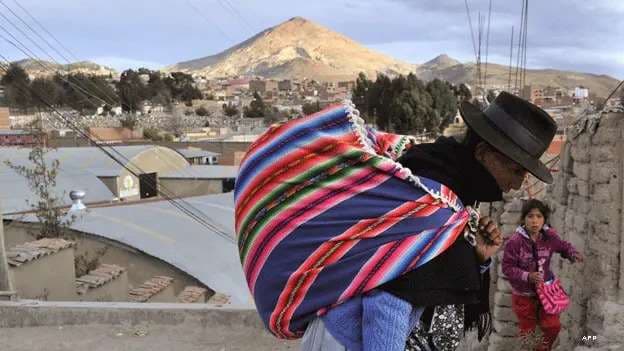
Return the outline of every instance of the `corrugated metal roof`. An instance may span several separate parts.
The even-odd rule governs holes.
[[[69,196],[69,192],[73,190],[82,190],[86,191],[85,202],[101,202],[110,201],[114,196],[112,192],[96,177],[91,174],[78,172],[74,170],[64,170],[60,169],[56,179],[57,183],[54,189],[54,194],[60,201],[62,205],[70,205],[72,202]],[[34,204],[38,199],[29,187],[25,178],[18,174],[3,163],[0,163],[0,209],[2,213],[11,213],[30,210],[33,208],[28,204]]]
[[[66,148],[50,149],[46,156],[46,160],[59,160],[59,170],[55,195],[62,200],[61,205],[71,205],[68,195],[71,190],[84,190],[86,194],[85,202],[100,202],[113,200],[114,195],[98,177],[113,177],[122,173],[123,167],[110,158],[98,148],[92,147],[77,147],[73,148]],[[30,210],[31,208],[26,201],[32,203],[37,200],[28,185],[25,178],[18,174],[4,162],[9,161],[14,165],[31,167],[32,163],[28,159],[31,148],[14,148],[0,147],[0,205],[2,213],[9,213]],[[138,145],[134,146],[116,146],[115,150],[128,160],[132,160],[141,153],[156,148],[169,149],[158,146],[150,145]],[[158,154],[159,160],[169,164],[168,158],[171,154],[183,162],[181,157],[176,152]]]
[[[185,149],[176,149],[176,151],[186,158],[190,158],[209,157],[218,156],[221,154],[199,149],[195,149],[187,148]]]
[[[187,168],[170,172],[159,174],[159,178],[173,178],[196,179],[225,179],[236,178],[238,171],[238,166],[209,165],[193,165]]]
[[[55,159],[59,161],[61,169],[80,171],[98,176],[97,172],[100,171],[108,173],[115,172],[120,173],[124,167],[112,159],[97,147],[68,147],[64,148],[50,149],[46,156],[50,161]],[[121,161],[131,160],[147,150],[160,148],[167,149],[163,147],[152,145],[135,145],[131,146],[115,146],[113,151],[108,146],[104,146],[105,150],[109,151]],[[28,155],[31,150],[30,148],[14,148],[0,147],[0,161],[9,160],[14,163],[19,164],[29,164]],[[162,161],[167,162],[167,160]]]
[[[30,135],[34,133],[27,131],[23,130],[5,129],[0,129],[0,135]]]
[[[229,235],[227,239],[206,228],[180,212],[167,201],[163,201],[97,208],[91,208],[80,216],[71,227],[76,230],[123,243],[164,261],[189,274],[211,289],[229,296],[234,304],[253,305],[241,267],[237,246],[235,242],[233,193],[194,197],[185,199],[207,216],[211,222]],[[22,219],[33,221],[33,217]]]

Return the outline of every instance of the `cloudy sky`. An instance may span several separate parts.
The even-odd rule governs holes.
[[[215,54],[263,30],[296,16],[304,17],[350,37],[366,46],[411,63],[422,63],[442,53],[463,61],[475,61],[464,0],[458,0],[209,0],[0,0],[0,36],[9,37],[6,29],[41,58],[50,59],[10,24],[17,25],[60,63],[66,61],[35,36],[11,13],[10,9],[42,35],[46,35],[17,3],[30,13],[74,55],[66,54],[57,43],[50,41],[65,57],[91,60],[120,69],[142,67],[156,68],[182,61]],[[527,65],[532,68],[553,68],[605,74],[624,79],[624,20],[624,0],[550,0],[529,2]],[[519,31],[522,0],[493,0],[491,21],[489,54],[490,62],[507,63],[512,25]],[[474,27],[479,11],[486,17],[489,0],[468,0]],[[26,57],[0,37],[0,53],[13,60]]]

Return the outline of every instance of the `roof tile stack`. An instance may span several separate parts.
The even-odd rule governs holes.
[[[174,279],[170,277],[164,276],[156,276],[142,284],[140,287],[129,290],[129,300],[137,302],[146,302],[155,295],[168,287],[172,283]]]
[[[58,238],[46,238],[35,241],[29,242],[15,246],[7,251],[7,259],[10,266],[18,267],[25,263],[38,259],[42,257],[54,254],[62,250],[75,246],[74,242]]]
[[[85,294],[89,289],[96,288],[100,287],[122,275],[126,270],[125,268],[117,265],[107,264],[102,264],[96,269],[83,276],[76,279],[76,283],[77,293],[81,295]]]
[[[181,303],[194,303],[199,301],[203,295],[204,300],[207,292],[207,289],[199,287],[193,286],[188,286],[178,295],[178,301]]]
[[[227,295],[220,293],[215,293],[208,301],[209,304],[216,305],[223,305],[228,304],[230,303],[230,299]]]

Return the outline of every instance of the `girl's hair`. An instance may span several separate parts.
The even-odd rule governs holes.
[[[549,218],[551,210],[546,204],[539,200],[535,199],[530,199],[524,203],[521,213],[520,222],[522,224],[524,224],[524,219],[532,209],[538,209],[544,217],[544,224],[548,223]]]

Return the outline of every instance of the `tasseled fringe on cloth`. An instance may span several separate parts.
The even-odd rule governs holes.
[[[472,330],[476,327],[477,329],[478,341],[481,342],[484,337],[489,335],[494,331],[490,309],[489,298],[490,274],[489,270],[482,274],[481,283],[481,288],[479,294],[479,302],[476,304],[464,305],[464,332]]]

